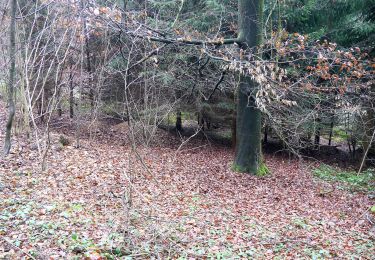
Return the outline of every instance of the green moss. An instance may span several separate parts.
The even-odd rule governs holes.
[[[268,175],[270,172],[268,168],[264,162],[263,161],[255,172],[255,175],[259,177],[262,177]],[[243,173],[254,173],[254,171],[253,170],[246,167],[242,167],[236,164],[233,164],[231,168],[233,171]]]
[[[256,176],[262,177],[268,175],[270,172],[268,168],[264,162],[262,162],[258,169],[257,174],[256,172]]]
[[[243,167],[240,166],[234,163],[231,168],[233,170],[231,171],[243,173],[248,172],[249,172],[247,168]]]

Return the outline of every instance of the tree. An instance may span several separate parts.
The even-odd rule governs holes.
[[[256,56],[262,52],[258,47],[262,44],[262,37],[264,0],[238,0],[238,24],[239,22],[238,38],[233,38],[225,39],[216,35],[210,35],[206,32],[205,38],[211,40],[192,40],[192,32],[189,36],[187,30],[180,30],[176,29],[177,38],[173,38],[173,33],[170,32],[168,18],[164,21],[158,21],[158,26],[162,28],[161,23],[166,27],[164,32],[160,29],[153,29],[146,25],[143,30],[131,31],[132,22],[130,19],[126,29],[119,23],[115,26],[120,29],[123,34],[135,38],[177,46],[181,49],[182,45],[189,46],[199,46],[203,52],[209,52],[220,46],[238,44],[241,48],[240,53],[245,53],[251,56]],[[258,90],[258,82],[247,73],[246,76],[240,73],[240,82],[237,94],[237,115],[236,154],[233,169],[241,172],[258,173],[266,173],[266,168],[263,163],[263,158],[261,148],[261,113],[256,104],[255,97]],[[204,6],[210,6],[214,1],[197,1]],[[188,11],[179,5],[178,12],[186,12]],[[177,23],[176,19],[171,19],[173,25]],[[140,26],[137,22],[133,26]],[[226,36],[225,32],[219,36]],[[151,21],[147,24],[154,24]],[[140,60],[146,61],[148,58]]]
[[[354,44],[358,44],[368,46],[374,42],[375,22],[374,16],[375,4],[375,0],[316,0],[284,0],[282,6],[284,18],[286,19],[288,31],[309,34],[311,38],[318,39],[322,37],[338,43],[345,46],[350,46]]]
[[[239,87],[237,91],[237,114],[236,137],[236,154],[233,168],[237,171],[244,172],[249,172],[259,174],[265,174],[266,168],[263,162],[261,147],[261,112],[257,107],[255,101],[255,95],[258,83],[247,75],[241,75]],[[241,45],[241,52],[251,48],[255,49],[262,44],[262,30],[263,8],[264,4],[263,0],[239,0],[239,26],[238,39]]]
[[[7,155],[9,154],[11,146],[11,133],[13,121],[15,113],[14,93],[15,75],[15,61],[16,59],[15,54],[16,46],[15,42],[16,18],[16,0],[11,0],[11,17],[10,30],[9,34],[10,40],[9,54],[10,60],[9,76],[8,87],[8,107],[9,111],[8,118],[6,126],[6,133],[4,145],[4,154]]]
[[[267,170],[263,162],[261,146],[261,112],[257,107],[255,100],[255,96],[258,89],[258,83],[248,75],[240,74],[240,83],[237,92],[236,148],[236,152],[233,169],[240,172],[245,172],[257,174],[265,174]],[[219,41],[219,44],[231,44],[235,43],[239,44],[241,48],[240,52],[244,53],[253,51],[254,53],[262,43],[263,21],[264,0],[238,0],[238,37],[235,39],[230,39]],[[198,41],[194,42],[188,40],[184,43],[192,43],[196,45],[204,45],[204,43]]]

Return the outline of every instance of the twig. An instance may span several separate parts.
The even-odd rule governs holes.
[[[219,79],[210,95],[208,96],[210,97],[206,98],[206,101],[209,101],[217,89],[224,79],[225,74],[228,69],[228,66],[227,69],[223,71],[222,72],[220,79]]]
[[[185,0],[182,0],[181,3],[179,10],[173,23],[171,27],[174,28],[176,23],[177,23],[177,22],[179,18],[185,3]]]
[[[197,135],[198,135],[201,129],[201,128],[202,127],[198,128],[196,132],[192,135],[182,142],[176,151],[174,157],[172,161],[172,165],[173,165],[179,152],[180,152],[183,146],[187,143],[193,138]]]

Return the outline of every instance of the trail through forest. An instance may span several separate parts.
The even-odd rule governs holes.
[[[244,259],[248,258],[269,259],[274,256],[291,259],[302,258],[356,258],[369,259],[373,257],[374,237],[370,223],[366,218],[366,213],[373,203],[367,194],[341,190],[331,183],[327,183],[313,177],[311,169],[316,163],[298,161],[266,154],[266,162],[271,172],[270,176],[261,178],[245,174],[235,173],[230,170],[233,154],[229,148],[214,145],[202,140],[194,140],[188,143],[177,152],[181,140],[161,130],[157,132],[159,141],[148,148],[137,147],[136,153],[126,141],[125,133],[113,127],[96,131],[94,138],[83,137],[79,148],[74,147],[74,135],[68,134],[73,130],[67,127],[51,131],[52,142],[46,171],[41,172],[36,146],[21,135],[13,137],[12,155],[0,161],[0,259],[18,259],[22,256],[31,259],[59,259],[85,256],[89,259],[120,259],[179,258],[199,259],[213,257],[217,259]],[[4,138],[5,106],[1,101],[1,144]],[[62,147],[58,139],[63,131],[72,143]],[[68,120],[60,123],[67,126]],[[142,163],[137,155],[143,158]]]

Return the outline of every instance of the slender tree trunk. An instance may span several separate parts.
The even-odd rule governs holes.
[[[11,145],[11,133],[13,121],[15,113],[14,92],[15,70],[15,41],[16,19],[16,0],[11,0],[11,13],[10,36],[10,46],[9,50],[10,60],[9,76],[8,89],[8,119],[6,125],[6,133],[4,145],[4,155],[8,155],[10,151]]]
[[[92,81],[92,75],[93,77],[92,69],[89,40],[87,26],[86,19],[83,13],[83,28],[85,40],[85,44],[86,60],[87,71],[89,75],[89,96],[90,102],[92,109],[94,106],[94,93]],[[81,11],[83,12],[85,7],[84,2],[84,0],[81,0]]]
[[[281,7],[280,0],[277,0],[278,11],[276,12],[278,12],[277,14],[278,30],[277,29],[278,36],[277,36],[279,39],[281,32],[282,28],[281,13]]]
[[[73,75],[72,68],[71,66],[69,77],[69,112],[70,118],[73,118],[74,116],[74,90]]]
[[[268,126],[266,122],[264,129],[264,141],[263,139],[264,144],[268,144]]]
[[[180,132],[184,131],[183,130],[182,125],[182,116],[180,111],[179,110],[176,114],[176,130]]]
[[[44,92],[38,101],[37,100],[38,104],[38,111],[40,119],[41,122],[44,123],[44,107],[43,109],[44,103]]]
[[[123,11],[126,12],[128,1],[129,0],[123,0]]]
[[[365,110],[367,111],[365,118],[365,136],[363,139],[362,146],[364,151],[367,151],[368,154],[373,154],[374,150],[373,141],[374,138],[372,137],[375,130],[375,110],[374,105],[372,100],[367,104],[365,104],[369,107]],[[375,85],[374,83],[371,87],[371,90],[374,94],[375,90]]]
[[[334,113],[331,118],[330,128],[329,137],[329,141],[328,145],[331,146],[333,133],[334,121]]]
[[[259,84],[247,76],[241,75],[240,80],[239,88],[237,92],[237,97],[236,154],[233,169],[237,171],[257,174],[262,172],[266,169],[263,163],[263,158],[261,148],[261,112],[256,106],[254,97]],[[264,4],[262,0],[239,0],[239,33],[238,38],[243,43],[241,47],[244,49],[255,48],[262,43],[262,31],[263,9]]]
[[[126,17],[127,19],[126,14],[128,2],[128,0],[123,0],[123,4],[122,17],[122,21],[125,25],[126,21]]]
[[[374,129],[370,140],[369,143],[369,145],[367,145],[366,149],[362,158],[362,159],[359,170],[358,171],[357,175],[359,175],[360,174],[362,170],[365,165],[366,159],[372,143],[374,139],[375,135],[375,129]]]
[[[62,111],[62,103],[61,105],[62,101],[61,92],[61,87],[59,87],[59,89],[57,91],[57,99],[58,97],[57,109],[58,117],[61,117],[63,112]]]
[[[204,131],[204,128],[205,120],[202,114],[199,116],[199,119],[198,124],[201,131]]]
[[[232,141],[231,139],[232,145],[232,147],[235,151],[236,147],[236,138],[237,140],[236,133],[236,117],[234,117],[232,121],[231,129],[231,133]]]
[[[317,127],[315,135],[315,139],[314,143],[316,148],[319,148],[320,143],[321,127],[321,120],[319,117],[316,122],[317,122]]]

